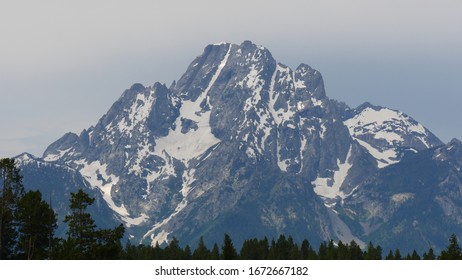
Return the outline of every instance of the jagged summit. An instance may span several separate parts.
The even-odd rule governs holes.
[[[155,83],[151,86],[136,84],[127,89],[96,124],[78,134],[69,133],[49,146],[41,159],[30,159],[47,163],[47,169],[56,166],[62,172],[72,171],[73,186],[83,186],[99,195],[102,202],[111,212],[111,218],[124,223],[132,242],[162,243],[174,236],[186,243],[195,245],[201,235],[211,244],[221,241],[224,232],[230,234],[237,243],[248,238],[289,234],[298,240],[309,237],[314,243],[330,239],[339,239],[348,242],[355,238],[359,244],[365,233],[356,230],[361,224],[344,219],[341,207],[361,190],[362,183],[386,167],[401,162],[401,149],[411,149],[417,152],[442,144],[434,135],[410,117],[396,110],[366,104],[354,109],[327,97],[321,73],[303,62],[294,70],[276,61],[268,49],[246,41],[241,44],[224,43],[209,45],[191,63],[184,74],[168,88],[164,84]]]

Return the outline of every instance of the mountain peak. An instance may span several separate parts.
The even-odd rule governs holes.
[[[144,84],[143,86],[141,83],[136,83],[132,85],[129,90],[131,91],[138,92],[145,90]]]
[[[359,112],[365,110],[366,108],[370,108],[376,111],[378,111],[384,108],[386,107],[384,107],[371,104],[373,103],[368,102],[364,102],[355,109],[355,111]]]
[[[375,106],[367,102],[357,107],[344,123],[348,128],[352,137],[375,157],[380,168],[399,162],[401,156],[399,152],[401,147],[407,147],[422,150],[441,145],[442,143],[438,138],[422,125],[407,115],[399,111],[379,106]]]
[[[455,148],[460,149],[462,147],[462,143],[459,139],[455,138],[453,138],[448,144],[448,146],[457,147]]]
[[[36,161],[37,159],[36,157],[29,153],[26,152],[19,155],[14,158],[17,165],[23,165],[32,162]]]
[[[441,161],[447,161],[458,162],[461,166],[462,164],[462,143],[459,139],[453,138],[450,142],[443,146],[442,146],[435,150],[433,158],[436,160]]]

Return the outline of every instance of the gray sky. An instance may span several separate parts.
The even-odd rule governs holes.
[[[243,0],[228,1],[214,0],[177,1],[133,0],[127,1],[91,0],[68,1],[60,0],[0,0],[0,158],[13,156],[26,151],[40,157],[45,148],[68,131],[79,133],[83,129],[95,124],[124,91],[137,81],[149,86],[157,81],[168,84],[180,78],[191,61],[202,52],[207,44],[224,41],[238,44],[247,39],[268,48],[278,61],[294,68],[303,61],[323,73],[328,96],[354,107],[366,101],[379,105],[401,110],[415,118],[446,142],[455,137],[462,139],[461,111],[462,93],[459,83],[462,79],[462,16],[462,1],[458,0],[317,0],[287,0],[283,1]]]

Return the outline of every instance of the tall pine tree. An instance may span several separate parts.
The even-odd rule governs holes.
[[[18,257],[22,259],[46,259],[51,257],[52,243],[54,232],[57,226],[57,221],[55,212],[51,208],[48,203],[42,200],[42,194],[38,191],[30,191],[19,201],[17,215],[19,235]]]
[[[198,245],[196,249],[193,253],[192,257],[196,260],[206,260],[209,258],[210,252],[210,251],[206,246],[202,236],[201,236],[199,240],[199,241]]]
[[[24,189],[22,183],[22,178],[19,170],[15,165],[14,159],[3,158],[5,159],[0,159],[0,259],[10,259],[14,257],[18,238],[18,227],[16,218],[18,202],[24,196]]]
[[[74,259],[90,259],[93,253],[92,251],[96,244],[96,226],[91,216],[87,211],[87,207],[93,204],[95,198],[91,198],[81,189],[76,193],[71,193],[70,206],[71,214],[65,216],[64,222],[68,223],[67,240],[68,244],[71,248],[69,258]]]
[[[441,254],[440,259],[445,260],[458,260],[462,259],[462,251],[458,243],[458,239],[456,235],[454,234],[453,233],[450,237],[449,242],[447,249],[442,251]]]
[[[122,246],[119,240],[123,237],[125,230],[122,224],[112,230],[108,229],[103,229],[97,230],[95,223],[91,215],[87,212],[87,208],[93,204],[94,198],[91,197],[81,189],[76,193],[71,193],[70,204],[71,213],[65,217],[64,222],[68,223],[67,239],[62,246],[61,254],[61,258],[68,259],[109,259],[120,258],[122,255]]]
[[[225,234],[222,248],[222,259],[227,260],[232,260],[237,258],[237,253],[235,249],[232,241],[229,235],[227,234]]]

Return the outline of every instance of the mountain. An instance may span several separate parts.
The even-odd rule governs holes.
[[[373,236],[364,229],[355,199],[369,188],[367,184],[384,172],[405,162],[410,154],[420,155],[443,144],[436,136],[410,117],[398,111],[365,103],[355,109],[326,96],[322,74],[304,63],[294,70],[276,61],[266,48],[246,41],[239,45],[224,43],[210,45],[191,63],[183,76],[169,87],[159,83],[146,87],[137,83],[124,92],[97,124],[77,134],[68,133],[48,147],[41,158],[20,156],[18,161],[25,178],[26,187],[32,188],[35,181],[49,182],[35,188],[61,190],[52,195],[54,201],[65,201],[70,190],[82,187],[101,199],[98,209],[101,220],[124,222],[132,242],[163,243],[175,236],[183,242],[195,246],[201,236],[210,244],[220,242],[225,232],[231,235],[237,246],[247,238],[291,234],[296,241],[307,238],[315,244],[328,239],[355,240],[361,244]],[[375,195],[380,195],[381,189],[377,187]],[[358,214],[348,216],[350,210]]]

